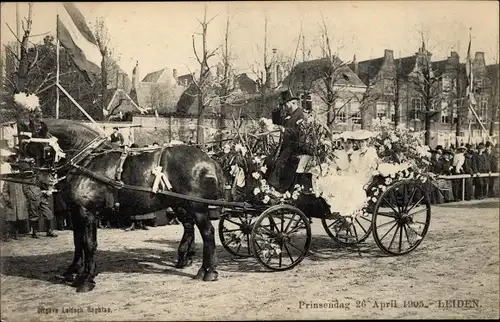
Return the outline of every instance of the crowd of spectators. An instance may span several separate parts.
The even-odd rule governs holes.
[[[431,163],[431,171],[438,175],[466,175],[465,179],[442,179],[438,181],[438,186],[432,193],[432,202],[438,204],[446,202],[459,201],[463,199],[468,201],[474,199],[483,199],[487,197],[498,197],[498,176],[479,176],[479,174],[487,174],[498,173],[498,145],[493,146],[490,142],[476,144],[467,144],[456,147],[452,145],[446,150],[439,144],[432,152]]]

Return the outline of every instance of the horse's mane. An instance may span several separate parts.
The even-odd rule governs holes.
[[[81,149],[97,137],[101,136],[100,132],[88,125],[77,121],[61,119],[43,119],[48,128],[49,133],[58,138],[58,142],[63,150],[79,150]]]

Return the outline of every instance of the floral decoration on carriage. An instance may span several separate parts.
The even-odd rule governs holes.
[[[261,136],[250,134],[255,140],[251,143],[240,135],[230,143],[226,144],[216,158],[228,176],[233,178],[232,191],[241,200],[269,205],[279,203],[295,203],[304,194],[313,194],[326,200],[332,212],[354,217],[365,214],[370,205],[376,202],[379,195],[395,182],[402,179],[419,180],[423,183],[432,178],[426,169],[430,163],[430,148],[422,144],[419,134],[402,124],[396,127],[386,118],[373,120],[372,132],[363,130],[352,132],[348,131],[335,135],[328,128],[312,115],[308,115],[301,125],[301,143],[312,156],[306,167],[306,171],[313,174],[313,189],[308,191],[302,185],[295,185],[291,190],[284,193],[279,192],[267,182],[268,164],[272,163],[274,155],[269,153],[276,151],[277,142],[270,140],[270,136],[277,128],[270,120],[262,118],[245,132],[250,133],[265,133]],[[336,143],[346,142],[352,140],[366,141],[366,148],[362,151],[355,151],[348,156],[342,154]],[[359,154],[369,154],[368,160],[357,165],[356,171],[350,171],[348,164]],[[241,195],[249,191],[253,192],[249,195]]]

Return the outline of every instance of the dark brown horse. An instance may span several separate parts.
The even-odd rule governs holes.
[[[78,292],[90,291],[95,287],[97,238],[97,218],[100,212],[119,202],[120,213],[126,216],[149,213],[171,207],[175,210],[184,227],[184,233],[178,249],[178,259],[176,267],[181,268],[191,264],[194,253],[194,224],[199,228],[203,241],[203,263],[196,277],[205,281],[213,281],[217,279],[214,230],[208,215],[208,205],[153,193],[127,189],[116,189],[102,180],[103,177],[114,179],[122,152],[110,149],[109,144],[105,143],[99,150],[84,159],[80,165],[93,174],[72,167],[60,174],[68,176],[61,184],[62,197],[67,206],[73,222],[74,243],[75,249],[73,261],[63,274],[67,281],[72,281]],[[214,200],[223,198],[223,175],[220,166],[198,148],[186,145],[177,145],[166,148],[160,148],[144,152],[133,153],[124,160],[121,178],[123,184],[148,188],[152,188],[155,177],[152,173],[157,166],[161,166],[172,187],[171,191],[187,196]],[[65,120],[45,120],[50,133],[57,138],[60,146],[67,154],[66,161],[99,135],[97,131],[81,123]],[[102,179],[95,178],[93,173]]]

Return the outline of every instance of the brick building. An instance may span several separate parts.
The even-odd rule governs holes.
[[[431,123],[431,145],[442,144],[446,145],[455,143],[456,124],[460,121],[459,142],[468,142],[471,135],[475,138],[471,141],[476,141],[478,137],[485,135],[472,112],[469,110],[466,98],[466,84],[465,64],[461,63],[458,53],[452,52],[446,59],[438,61],[432,61],[432,54],[422,45],[414,55],[395,59],[392,50],[386,49],[383,57],[359,62],[354,61],[350,66],[364,83],[368,86],[367,94],[371,99],[367,100],[366,117],[368,126],[371,119],[385,117],[390,118],[393,122],[404,123],[418,131],[424,131],[425,117],[430,117]],[[498,125],[494,123],[497,117],[498,99],[493,99],[495,88],[498,96],[498,65],[486,66],[483,52],[477,52],[473,60],[474,87],[476,102],[475,111],[487,129],[491,128],[498,136]],[[424,91],[424,79],[432,84],[427,92]],[[429,72],[428,77],[422,77],[425,71]],[[430,105],[430,111],[426,111],[426,104]],[[492,83],[496,74],[496,84]]]

